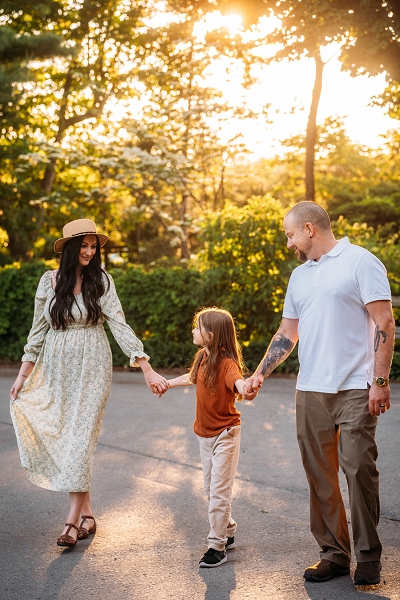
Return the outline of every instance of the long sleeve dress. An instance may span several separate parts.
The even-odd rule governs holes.
[[[103,325],[106,320],[114,337],[122,349],[130,358],[130,365],[136,366],[136,358],[150,358],[143,352],[143,345],[126,322],[112,277],[108,275],[110,289],[105,279],[105,292],[100,301],[103,316],[96,326],[86,324],[87,312],[81,294],[76,295],[72,311],[75,321],[70,322],[65,331],[52,329],[49,310],[54,293],[51,282],[52,274],[50,270],[42,276],[36,293],[33,325],[29,334],[22,361],[31,361],[35,363],[33,371],[25,381],[15,401],[11,401],[11,415],[16,434],[22,465],[28,472],[28,478],[38,486],[56,491],[81,492],[90,490],[93,461],[103,416],[111,385],[112,371],[111,350]]]

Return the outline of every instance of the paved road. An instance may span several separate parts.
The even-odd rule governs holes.
[[[67,513],[68,495],[35,488],[27,479],[21,467],[8,409],[8,392],[14,377],[14,371],[2,369],[0,373],[0,415],[1,459],[0,600],[96,599],[101,600],[282,600],[341,600],[400,599],[400,385],[392,385],[393,407],[380,421],[378,431],[380,458],[382,509],[380,532],[384,546],[382,583],[371,588],[355,588],[349,576],[321,584],[305,583],[302,577],[303,569],[318,560],[318,549],[308,527],[308,491],[295,440],[294,380],[279,378],[268,379],[255,402],[242,402],[243,429],[239,471],[234,490],[233,514],[238,523],[237,548],[229,551],[227,563],[216,569],[198,569],[198,562],[205,550],[208,527],[206,501],[202,492],[202,478],[197,442],[192,430],[194,411],[194,388],[171,389],[161,400],[152,396],[139,373],[115,372],[97,451],[92,492],[98,524],[98,534],[80,543],[72,551],[59,549],[55,543]]]

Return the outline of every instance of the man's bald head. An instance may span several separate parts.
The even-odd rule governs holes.
[[[306,223],[311,223],[317,228],[324,232],[331,232],[331,225],[328,213],[319,205],[311,201],[302,201],[297,204],[285,215],[285,219],[290,216],[291,221],[298,229],[303,229]]]

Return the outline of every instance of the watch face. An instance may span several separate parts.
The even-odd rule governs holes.
[[[376,378],[376,382],[378,386],[384,386],[386,382],[385,378],[381,377],[377,377],[379,378]]]

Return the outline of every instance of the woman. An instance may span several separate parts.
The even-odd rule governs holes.
[[[64,531],[57,541],[58,546],[73,547],[78,539],[84,539],[97,530],[91,506],[90,491],[93,461],[103,415],[110,389],[112,373],[112,360],[110,348],[103,325],[106,319],[113,335],[123,351],[129,356],[131,366],[140,366],[147,384],[155,394],[167,390],[167,381],[152,370],[143,349],[143,345],[126,322],[111,276],[101,268],[100,249],[110,238],[97,232],[95,223],[87,218],[69,222],[63,229],[63,238],[56,241],[54,248],[61,256],[59,269],[53,272],[49,271],[42,276],[36,293],[34,318],[19,373],[11,389],[11,412],[23,468],[27,468],[29,479],[38,486],[52,490],[69,492],[70,507]]]

